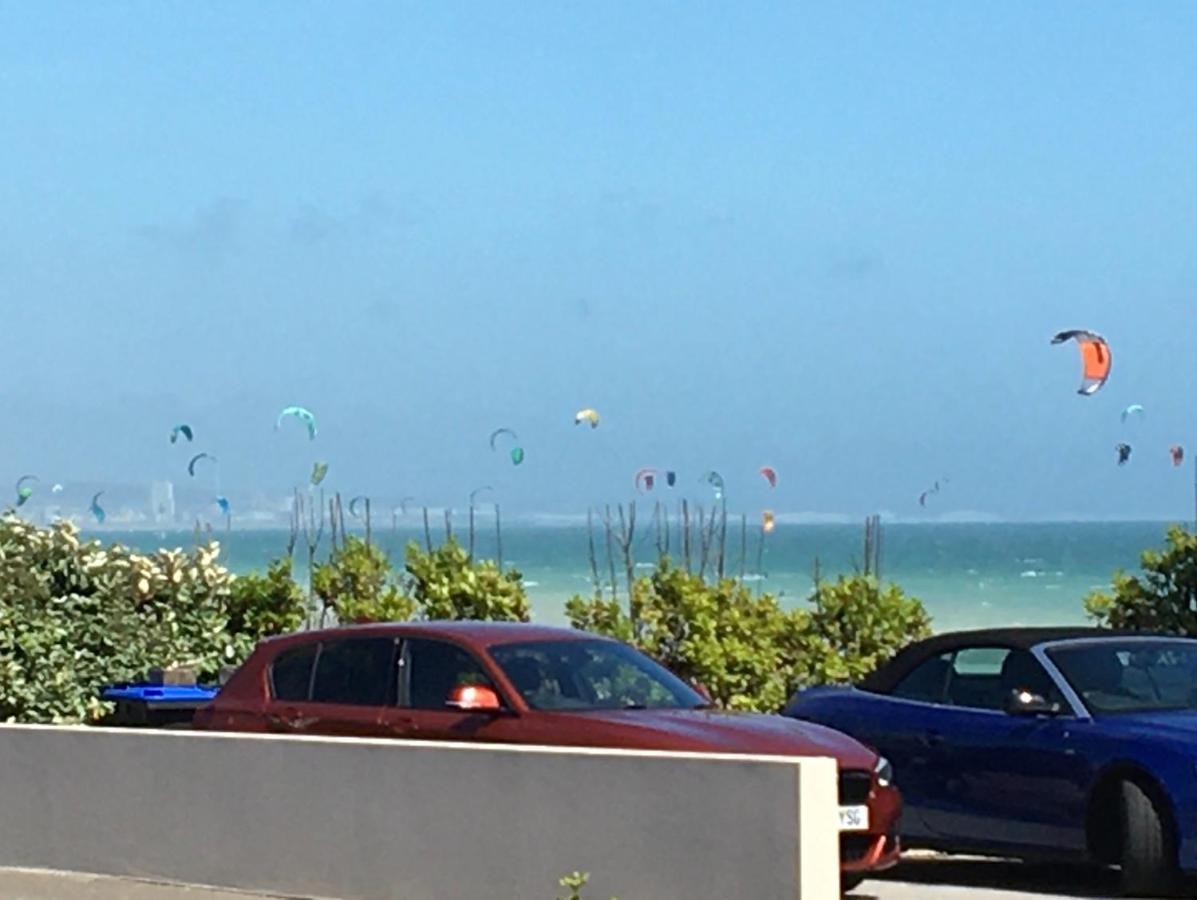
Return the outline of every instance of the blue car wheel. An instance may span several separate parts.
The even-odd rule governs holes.
[[[1121,856],[1122,886],[1125,893],[1135,896],[1168,896],[1175,883],[1177,864],[1171,838],[1158,805],[1143,787],[1132,781],[1123,781],[1121,787],[1122,823],[1122,852]]]

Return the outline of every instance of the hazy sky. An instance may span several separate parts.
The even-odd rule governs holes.
[[[637,467],[673,467],[693,497],[704,469],[723,471],[734,507],[918,516],[917,495],[939,476],[952,478],[927,515],[973,510],[1006,517],[1186,515],[1192,508],[1192,471],[1170,468],[1169,443],[1197,443],[1197,8],[1187,4],[731,3],[253,3],[37,4],[0,2],[0,281],[6,377],[0,393],[0,474],[118,483],[185,474],[185,451],[165,441],[176,420],[194,424],[199,448],[220,456],[222,488],[234,498],[303,481],[315,457],[332,462],[329,484],[345,491],[460,505],[472,486],[494,484],[508,509],[583,512],[588,502],[627,499]],[[1048,346],[1052,332],[1077,326],[1104,332],[1114,348],[1113,378],[1097,398],[1080,398],[1076,349]],[[321,419],[318,441],[272,430],[274,414],[287,403],[307,404]],[[503,424],[519,430],[528,460],[517,470],[486,446],[488,432]],[[576,408],[595,405],[605,416],[597,432],[571,424]],[[1132,401],[1148,408],[1141,428],[1123,428],[1117,412]],[[755,471],[767,462],[782,476],[772,498]],[[1117,469],[1113,445],[1129,434],[1133,463]]]

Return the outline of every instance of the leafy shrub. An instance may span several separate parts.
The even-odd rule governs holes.
[[[907,595],[895,584],[883,586],[871,575],[840,576],[834,583],[818,582],[811,598],[813,606],[809,619],[809,632],[805,637],[805,654],[802,681],[806,684],[847,683],[858,681],[906,644],[930,636],[932,623],[921,602]]]
[[[227,608],[233,579],[228,570],[216,564],[220,546],[214,542],[188,553],[174,549],[142,555],[121,546],[79,541],[77,530],[66,522],[42,530],[12,516],[0,518],[0,720],[35,722],[87,721],[101,717],[106,707],[96,696],[99,686],[142,678],[152,666],[186,665],[211,678],[223,663],[235,661],[238,650],[228,632]]]
[[[874,579],[864,576],[842,578],[832,585],[820,585],[813,596],[813,609],[783,610],[775,597],[768,594],[757,596],[741,582],[729,579],[713,583],[674,567],[664,558],[652,574],[634,583],[630,617],[614,600],[575,597],[567,603],[566,612],[573,627],[628,640],[680,676],[702,684],[718,705],[732,709],[775,711],[783,705],[796,686],[856,679],[910,641],[929,634],[929,620],[920,602],[905,595],[895,585],[882,589]]]
[[[414,605],[395,578],[389,558],[380,548],[350,534],[332,553],[328,561],[314,566],[312,574],[312,590],[322,601],[326,610],[331,610],[342,623],[374,621],[403,621],[413,617]]]
[[[530,609],[519,571],[501,571],[493,562],[472,560],[464,549],[451,540],[427,553],[414,542],[407,545],[405,573],[397,576],[387,555],[380,548],[352,535],[326,561],[313,569],[313,591],[341,622],[400,621],[417,617],[430,620],[456,620],[529,621]]]
[[[303,591],[293,579],[291,558],[285,556],[270,562],[264,575],[254,573],[238,576],[233,580],[227,605],[228,617],[228,629],[238,647],[237,658],[244,658],[262,638],[295,631],[303,625],[307,612],[307,603]]]
[[[665,558],[651,575],[637,580],[633,588],[631,605],[635,623],[612,600],[574,598],[567,603],[566,614],[574,627],[627,639],[681,677],[703,684],[717,704],[732,709],[778,709],[787,697],[791,672],[795,669],[795,638],[805,627],[806,613],[797,611],[785,612],[771,595],[755,596],[750,589],[730,578],[710,585],[699,576],[674,567]]]
[[[455,620],[470,619],[494,621],[530,621],[530,609],[520,573],[515,570],[501,571],[494,562],[472,560],[466,550],[450,539],[429,553],[423,550],[414,542],[407,544],[406,553],[407,589],[422,618],[433,620]]]
[[[1168,529],[1165,550],[1148,549],[1141,554],[1140,561],[1143,572],[1141,576],[1132,576],[1120,570],[1113,575],[1113,594],[1095,590],[1084,599],[1086,613],[1102,627],[1165,632],[1197,637],[1197,535],[1177,525]]]

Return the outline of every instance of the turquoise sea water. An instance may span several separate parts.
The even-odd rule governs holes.
[[[882,574],[925,602],[937,630],[1015,624],[1075,624],[1085,622],[1081,600],[1092,588],[1108,586],[1115,568],[1135,569],[1142,549],[1163,544],[1164,523],[960,524],[887,525],[884,530]],[[544,526],[514,525],[503,527],[503,562],[522,571],[538,622],[562,622],[562,605],[572,594],[593,592],[585,526]],[[862,529],[857,526],[823,525],[779,525],[764,545],[762,572],[756,573],[756,536],[750,537],[745,572],[752,585],[780,594],[787,603],[801,603],[810,590],[814,561],[818,557],[825,578],[853,570],[862,556]],[[222,544],[222,561],[237,573],[256,569],[284,551],[288,535],[281,531],[235,531],[215,534]],[[192,532],[104,533],[103,540],[118,540],[142,549],[192,545]],[[423,539],[421,531],[389,529],[376,534],[374,539],[401,560],[404,541]],[[494,557],[496,546],[492,523],[479,530],[476,549],[478,556]],[[639,540],[637,559],[642,571],[656,558],[652,534]],[[727,568],[732,575],[740,572],[739,533],[729,533]],[[607,568],[599,533],[600,571]],[[302,542],[295,558],[307,558]],[[303,568],[297,565],[297,579],[305,579]]]

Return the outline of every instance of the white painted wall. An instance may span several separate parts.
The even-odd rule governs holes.
[[[592,873],[587,898],[631,900],[727,898],[829,900],[839,897],[835,765],[832,760],[389,741],[162,732],[72,727],[0,725],[0,864],[147,877],[309,896],[427,900],[552,900],[560,876],[575,869]]]

